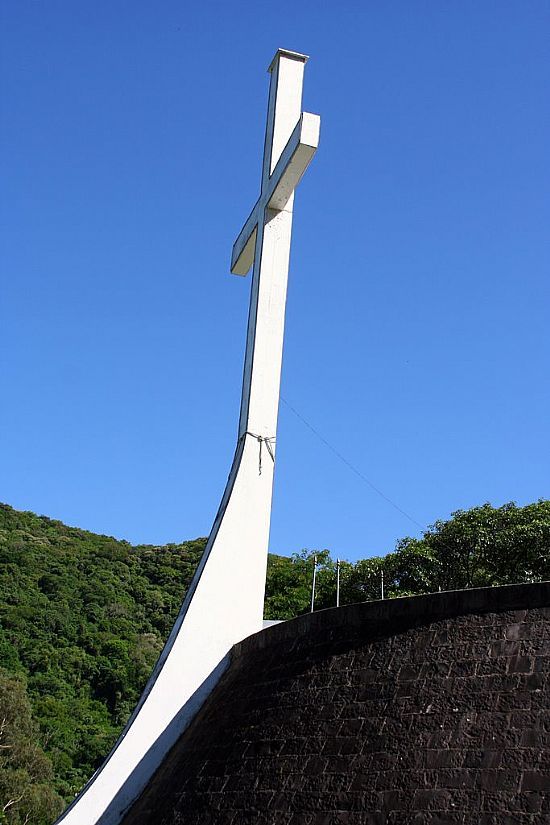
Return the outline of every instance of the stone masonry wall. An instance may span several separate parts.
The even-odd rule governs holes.
[[[231,667],[126,819],[123,825],[246,825],[252,823],[275,825],[387,825],[391,823],[489,825],[548,825],[550,816],[550,584],[483,589],[355,605],[305,616],[259,633],[236,647]]]

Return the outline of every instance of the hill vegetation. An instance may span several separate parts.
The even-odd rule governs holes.
[[[130,545],[126,542],[65,526],[60,522],[0,504],[0,823],[48,825],[102,762],[135,705],[173,623],[204,546],[204,539],[159,547]],[[386,597],[471,587],[550,579],[550,500],[521,507],[511,504],[496,509],[488,505],[457,513],[448,521],[437,522],[421,539],[403,538],[393,553],[341,565],[341,604],[380,598],[382,578]],[[269,555],[265,610],[266,618],[290,618],[309,609],[314,554],[318,562],[316,609],[335,605],[336,565],[327,550],[304,551],[291,557]]]

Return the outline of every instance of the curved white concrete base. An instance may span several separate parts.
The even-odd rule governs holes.
[[[166,754],[190,722],[226,668],[231,647],[262,628],[263,610],[274,466],[274,447],[277,421],[294,190],[312,156],[318,141],[319,124],[317,116],[300,114],[303,73],[306,56],[280,49],[270,67],[271,79],[261,195],[235,246],[234,271],[243,274],[254,264],[237,450],[224,495],[202,558],[172,632],[134,714],[108,759],[58,821],[64,825],[117,825],[130,805],[135,801]]]
[[[219,512],[198,569],[170,637],[134,714],[108,759],[58,821],[64,825],[115,825],[138,796],[166,754],[192,719],[227,667],[231,646],[261,629],[269,531],[273,461],[263,458],[261,475],[259,471],[259,445],[256,439],[248,435],[241,439]]]

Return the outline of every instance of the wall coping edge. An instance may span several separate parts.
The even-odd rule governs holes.
[[[234,645],[232,652],[233,660],[283,641],[347,627],[360,627],[367,638],[373,638],[393,632],[401,632],[409,627],[464,615],[521,610],[550,606],[550,582],[540,582],[448,591],[358,603],[308,613],[266,628]]]

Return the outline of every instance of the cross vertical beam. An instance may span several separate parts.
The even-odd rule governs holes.
[[[303,79],[306,55],[279,49],[269,67],[271,77],[262,171],[261,194],[234,246],[231,269],[234,274],[246,274],[253,262],[253,269],[239,428],[239,439],[248,432],[272,440],[276,433],[292,220],[294,191],[318,145],[320,122],[318,116],[301,112]]]

